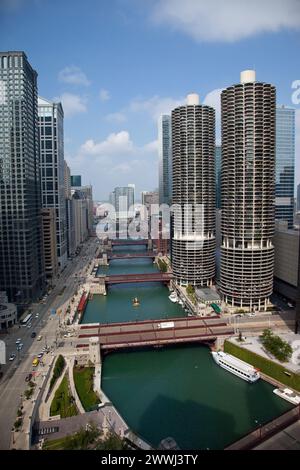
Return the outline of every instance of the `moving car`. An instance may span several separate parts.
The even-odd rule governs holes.
[[[15,359],[16,355],[15,353],[12,353],[9,358],[9,361],[13,361]]]
[[[18,338],[16,341],[16,345],[20,344],[21,342],[21,338]]]
[[[23,343],[19,343],[17,347],[17,350],[20,351],[23,347]]]
[[[30,322],[27,326],[28,329],[29,327],[29,330],[32,326],[32,324]]]
[[[26,376],[25,381],[28,382],[32,379],[32,374],[30,373]]]
[[[32,332],[31,334],[31,338],[35,338],[36,336],[36,332]]]
[[[40,335],[37,337],[37,341],[41,341],[42,337],[42,335]]]
[[[35,318],[39,318],[39,313],[36,313]]]
[[[34,367],[38,366],[39,362],[39,360],[36,356],[36,358],[34,358],[32,362],[32,366]]]

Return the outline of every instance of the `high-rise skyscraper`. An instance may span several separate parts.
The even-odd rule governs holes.
[[[294,184],[295,162],[295,110],[284,106],[282,106],[277,108],[276,113],[276,180],[275,219],[287,220],[289,229],[293,227],[294,209]]]
[[[173,272],[178,282],[183,285],[190,284],[197,286],[211,285],[215,274],[215,112],[213,108],[203,105],[199,105],[199,97],[195,94],[189,94],[187,100],[187,105],[176,107],[172,112],[172,158],[173,176],[172,199],[173,205],[177,206],[173,219],[172,242],[172,262]]]
[[[131,207],[130,215],[132,215],[133,208],[135,199],[134,190],[134,185],[131,184],[127,186],[121,187],[116,187],[110,195],[110,200],[116,211],[117,217],[128,217],[128,212]]]
[[[163,115],[159,118],[158,125],[158,131],[159,153],[159,204],[171,204],[172,194],[172,164],[171,141],[171,117],[168,115]]]
[[[39,153],[37,79],[37,73],[32,68],[24,52],[1,52],[0,57],[0,203],[0,290],[6,290],[9,300],[21,304],[27,304],[40,295],[45,288],[45,280],[42,233],[41,198],[39,159]]]
[[[297,187],[297,212],[300,212],[300,184],[298,184]]]
[[[67,227],[65,197],[64,146],[63,121],[64,117],[63,110],[61,103],[55,103],[39,97],[38,102],[39,125],[40,135],[40,158],[41,174],[42,204],[43,208],[54,208],[56,211],[56,239],[57,253],[60,269],[63,269],[67,261]]]
[[[220,145],[216,145],[215,150],[215,161],[216,181],[216,207],[217,209],[221,209],[221,147]]]
[[[71,186],[76,187],[80,187],[81,185],[81,175],[71,175]]]
[[[222,221],[221,228],[222,234],[220,284],[224,300],[233,306],[256,308],[266,308],[273,286],[274,252],[273,242],[275,215],[274,199],[275,195],[275,126],[276,110],[276,88],[269,84],[256,81],[255,71],[243,71],[241,75],[241,83],[229,87],[221,94],[222,120]]]

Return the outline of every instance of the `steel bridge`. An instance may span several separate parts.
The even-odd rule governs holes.
[[[220,336],[229,336],[235,333],[233,329],[223,320],[217,317],[184,317],[182,318],[171,318],[155,320],[148,320],[136,322],[131,322],[104,324],[99,324],[81,325],[78,336],[79,343],[76,347],[83,348],[88,347],[88,338],[95,337],[99,337],[101,350],[110,350],[135,347],[158,346],[187,343],[192,342],[211,342],[216,340]]]
[[[164,273],[158,272],[156,273],[130,274],[110,275],[105,277],[105,283],[108,285],[117,284],[134,283],[157,282],[170,282],[173,278],[173,273]]]

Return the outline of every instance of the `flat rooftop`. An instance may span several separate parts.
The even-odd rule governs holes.
[[[220,296],[216,290],[209,288],[196,288],[195,291],[196,296],[206,301],[210,301],[212,302],[217,301],[221,301],[221,300]]]

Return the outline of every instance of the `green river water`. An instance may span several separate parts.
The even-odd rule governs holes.
[[[215,364],[207,347],[194,344],[158,349],[136,350],[110,353],[104,358],[102,374],[102,389],[116,407],[131,429],[156,447],[162,439],[170,436],[174,438],[181,449],[222,449],[256,427],[272,419],[291,408],[290,404],[276,396],[272,391],[274,387],[262,380],[254,384],[250,384],[226,371]],[[153,318],[164,318],[187,315],[182,308],[168,299],[168,289],[158,282],[149,284],[128,284],[110,287],[107,297],[95,295],[88,305],[81,323],[132,321]],[[133,260],[113,260],[107,270],[111,274],[153,272],[157,270],[150,259],[135,259]],[[139,307],[133,307],[131,300],[136,296],[142,301]],[[143,250],[143,247],[125,247],[122,251]]]

